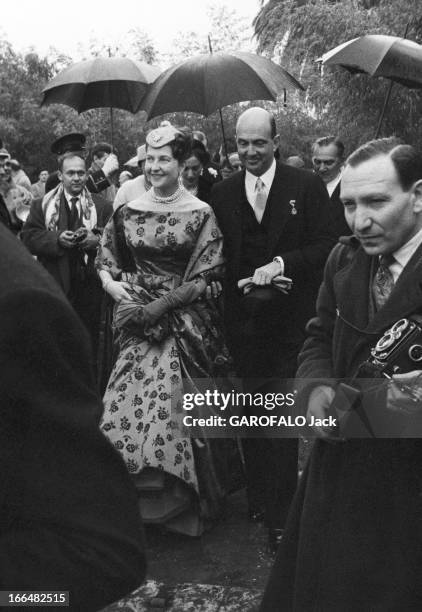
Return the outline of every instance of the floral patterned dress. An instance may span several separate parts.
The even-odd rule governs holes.
[[[186,192],[175,204],[154,203],[150,191],[140,198],[124,206],[118,212],[123,230],[119,238],[113,218],[106,227],[97,259],[97,269],[108,271],[114,279],[120,280],[124,271],[122,251],[129,249],[137,270],[124,276],[129,282],[133,302],[123,302],[115,307],[114,322],[119,338],[119,354],[111,374],[104,398],[103,431],[122,455],[130,472],[136,475],[136,485],[141,491],[140,508],[144,521],[165,523],[171,529],[194,535],[201,534],[205,519],[217,515],[225,491],[215,463],[216,452],[207,440],[196,441],[182,436],[176,425],[174,409],[179,410],[183,390],[193,377],[220,377],[230,360],[222,336],[220,317],[215,306],[201,297],[208,281],[222,271],[222,237],[211,208]],[[223,439],[218,451],[221,471],[227,470],[227,466],[221,466]]]

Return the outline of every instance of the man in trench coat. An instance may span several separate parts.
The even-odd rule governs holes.
[[[416,610],[422,607],[422,470],[422,440],[397,438],[390,431],[390,439],[339,439],[331,426],[316,426],[317,439],[291,508],[284,538],[279,550],[262,603],[261,612],[329,610]],[[422,156],[409,146],[399,145],[391,139],[381,139],[362,146],[348,158],[342,177],[341,196],[354,237],[344,239],[329,256],[317,304],[317,315],[308,325],[308,337],[301,352],[297,383],[302,387],[302,398],[310,419],[328,417],[335,392],[332,380],[354,377],[379,338],[398,320],[422,312]],[[383,416],[388,420],[397,416],[411,419],[422,406],[409,392],[422,391],[416,382],[422,368],[416,363],[408,374],[397,375],[382,397]],[[385,264],[392,282],[380,302],[378,269]],[[332,379],[325,384],[314,380]]]

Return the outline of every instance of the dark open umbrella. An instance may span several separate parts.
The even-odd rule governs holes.
[[[303,86],[290,74],[284,69],[266,58],[255,54],[242,52],[197,55],[181,62],[163,72],[149,89],[137,110],[145,110],[149,118],[176,111],[189,111],[207,116],[227,105],[246,100],[276,100],[278,95],[288,88],[303,90]],[[224,129],[222,121],[223,138],[224,140]]]
[[[192,57],[168,69],[161,74],[150,88],[138,108],[146,111],[149,118],[171,112],[189,111],[207,116],[227,105],[246,100],[275,100],[285,88],[304,89],[300,83],[284,69],[266,58],[255,54],[243,52],[234,52],[230,54],[225,53],[205,54]]]
[[[384,77],[410,88],[422,88],[422,46],[412,41],[402,38],[384,35],[366,35],[346,42],[325,53],[318,61],[325,65],[339,65],[352,72],[360,72],[376,77]],[[378,136],[392,87],[390,87],[379,121],[375,137]]]
[[[160,72],[158,68],[149,65],[145,63],[126,58],[109,57],[107,58],[97,58],[76,63],[66,68],[50,81],[43,91],[43,98],[41,105],[57,103],[68,105],[80,113],[93,108],[109,107],[111,114],[112,141],[113,139],[112,108],[118,108],[135,113],[143,96],[149,84],[155,80]]]

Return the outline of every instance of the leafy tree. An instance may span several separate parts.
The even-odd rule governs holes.
[[[378,33],[403,36],[409,23],[408,37],[419,42],[421,38],[421,21],[417,19],[419,4],[416,0],[398,0],[394,3],[384,0],[271,0],[261,8],[254,22],[255,32],[261,52],[278,57],[286,67],[299,76],[307,88],[306,98],[298,105],[314,119],[308,138],[309,142],[319,135],[330,133],[336,133],[345,140],[349,150],[366,140],[373,137],[388,85],[385,79],[373,79],[366,75],[352,75],[341,68],[320,68],[316,61],[323,53],[345,41],[369,33]],[[420,142],[422,124],[420,110],[421,94],[395,84],[381,135],[397,134],[409,142]]]

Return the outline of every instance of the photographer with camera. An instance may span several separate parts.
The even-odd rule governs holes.
[[[87,176],[85,160],[76,154],[69,152],[59,158],[59,174],[60,184],[46,195],[42,201],[34,203],[21,234],[23,242],[38,259],[59,284],[90,333],[95,355],[98,342],[99,326],[102,291],[94,266],[97,249],[103,229],[112,212],[112,205],[99,200],[94,203],[90,193],[86,188]]]
[[[289,610],[422,610],[422,470],[422,440],[417,439],[420,432],[408,426],[406,433],[390,428],[377,435],[380,416],[392,424],[397,416],[410,422],[422,414],[422,328],[420,324],[422,311],[422,156],[413,147],[400,144],[394,139],[380,139],[364,144],[347,159],[342,176],[340,196],[344,206],[346,219],[354,235],[340,241],[329,256],[318,298],[316,317],[307,324],[308,337],[300,354],[297,380],[310,423],[315,422],[316,441],[291,509],[285,534],[262,603],[261,612]],[[371,427],[361,436],[349,437],[334,427],[322,427],[323,419],[349,402],[355,418],[359,408]]]

